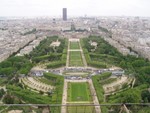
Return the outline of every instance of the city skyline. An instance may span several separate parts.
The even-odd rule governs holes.
[[[66,7],[68,10],[68,15],[69,17],[74,16],[85,16],[83,15],[92,16],[141,16],[150,17],[150,15],[148,12],[150,11],[150,7],[148,6],[150,3],[150,1],[148,0],[131,0],[133,1],[127,0],[104,0],[106,1],[98,0],[82,0],[78,1],[72,0],[64,0],[66,1],[58,0],[53,1],[51,0],[2,0],[0,6],[0,16],[52,16],[61,17],[62,15],[62,13],[61,12],[63,7]]]

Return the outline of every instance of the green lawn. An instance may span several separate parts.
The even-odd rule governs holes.
[[[94,106],[68,106],[67,109],[67,113],[96,113],[95,110]]]
[[[70,42],[70,49],[80,49],[79,44],[79,42]]]
[[[91,101],[91,98],[89,86],[88,87],[89,84],[85,82],[78,83],[74,83],[72,82],[73,83],[68,83],[68,89],[69,87],[68,94],[68,101],[71,102],[79,102],[82,101],[80,102],[85,101]]]
[[[79,51],[70,51],[69,54],[70,54],[69,61],[69,66],[84,66],[81,55],[81,52]]]

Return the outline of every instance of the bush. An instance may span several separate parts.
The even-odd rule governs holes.
[[[53,83],[51,84],[54,84],[55,88],[52,98],[52,101],[55,102],[56,102],[56,101],[60,103],[62,100],[63,89],[64,81],[64,77],[62,76],[50,73],[44,73],[44,77],[52,81]]]
[[[110,72],[106,72],[99,75],[96,75],[94,76],[98,76],[99,81],[100,80],[103,80],[108,78],[113,74]]]
[[[88,62],[88,65],[98,68],[106,68],[107,67],[105,63],[95,61],[92,61]]]
[[[0,73],[1,75],[14,76],[16,73],[21,74],[27,74],[33,66],[33,64],[29,61],[31,60],[29,60],[23,56],[14,56],[12,57],[11,57],[0,63]]]
[[[141,99],[141,94],[142,90],[148,87],[148,85],[147,84],[143,84],[143,85],[138,86],[132,89],[130,89],[120,92],[115,95],[111,95],[108,99],[109,101],[107,102],[114,103],[140,103],[142,98]]]
[[[60,67],[65,66],[66,62],[64,61],[61,61],[57,62],[52,62],[46,66],[48,67],[46,68],[56,68]]]
[[[14,85],[12,86],[8,85],[7,88],[9,91],[9,92],[22,100],[27,103],[34,104],[38,104],[36,103],[41,104],[50,104],[51,102],[50,98],[46,96],[42,96],[41,94],[33,92],[28,89],[23,89],[19,87]]]
[[[142,99],[145,103],[149,103],[150,101],[150,92],[147,90],[143,90],[141,94]]]
[[[92,76],[93,85],[94,85],[97,95],[99,102],[100,103],[102,103],[104,100],[104,92],[103,88],[101,84],[99,84],[99,76]]]
[[[33,62],[39,63],[37,62],[48,61],[57,61],[61,59],[62,54],[51,53],[51,54],[37,57],[35,57],[31,60],[33,60]]]
[[[0,89],[0,98],[2,98],[5,93],[4,89]]]
[[[10,104],[14,104],[14,97],[9,94],[6,94],[3,100],[5,102],[3,103]]]

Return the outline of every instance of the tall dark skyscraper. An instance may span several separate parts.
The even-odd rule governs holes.
[[[67,8],[63,8],[63,20],[66,21],[67,19]]]

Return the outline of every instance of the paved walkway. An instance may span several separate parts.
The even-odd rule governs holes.
[[[92,95],[94,105],[99,105],[99,103],[95,89],[93,83],[91,79],[88,80],[88,81]],[[101,109],[100,106],[95,106],[95,109],[96,113],[101,113]]]
[[[87,67],[87,63],[82,49],[80,41],[79,42],[79,46],[81,51],[82,59],[84,66],[85,67]]]
[[[67,88],[68,90],[67,80],[64,80],[64,84],[63,93],[62,101],[62,105],[66,105],[67,101]],[[62,106],[61,109],[61,113],[66,113],[66,106]]]
[[[67,51],[83,51],[80,49],[70,49]]]
[[[70,41],[68,41],[68,43],[67,54],[66,67],[69,67],[69,51],[70,45]]]

